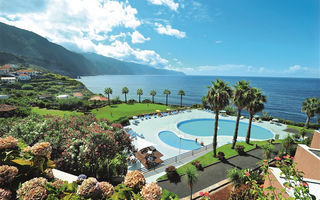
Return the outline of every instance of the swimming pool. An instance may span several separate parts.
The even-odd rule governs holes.
[[[192,140],[181,138],[181,148],[180,145],[180,138],[174,133],[170,131],[160,131],[158,135],[161,140],[165,143],[173,147],[178,148],[180,147],[181,149],[186,150],[192,150],[197,149],[202,147],[199,143]]]
[[[187,120],[180,122],[177,124],[177,128],[186,133],[191,135],[198,136],[213,136],[214,128],[214,119],[210,119],[204,118],[202,119],[197,119]],[[229,120],[219,119],[218,130],[218,136],[232,136],[234,135],[235,125],[235,121]],[[251,138],[254,139],[259,139],[263,140],[273,138],[273,133],[270,131],[262,127],[252,124],[251,131]],[[248,123],[243,122],[239,122],[239,126],[238,135],[240,137],[245,137],[247,132],[248,127]]]

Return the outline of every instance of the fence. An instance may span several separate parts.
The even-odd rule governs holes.
[[[164,162],[152,168],[148,169],[144,167],[137,169],[144,173],[166,166],[171,165],[177,162],[186,158],[191,157],[200,153],[208,150],[212,150],[213,149],[213,145],[211,144],[207,145],[206,145],[201,148],[186,152],[176,156],[169,158],[165,160],[162,161]]]

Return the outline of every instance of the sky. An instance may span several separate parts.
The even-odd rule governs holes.
[[[320,49],[319,0],[116,0],[9,0],[0,0],[0,21],[24,29],[34,32],[46,38],[50,41],[61,45],[72,51],[81,52],[92,52],[117,59],[150,65],[159,68],[181,71],[189,75],[250,76],[297,77],[311,77],[320,78]]]

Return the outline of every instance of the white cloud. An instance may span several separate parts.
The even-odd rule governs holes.
[[[304,67],[300,65],[294,65],[290,67],[289,68],[286,72],[291,73],[295,73],[299,71],[306,71],[309,69],[306,67]]]
[[[155,24],[154,22],[155,27],[156,25],[155,30],[160,34],[172,36],[174,36],[180,39],[186,37],[186,33],[178,30],[178,29],[171,28],[173,27],[170,25],[163,26],[162,24],[156,22]]]
[[[1,11],[2,17],[0,17],[0,21],[24,29],[34,32],[42,36],[47,38],[51,41],[62,45],[76,51],[82,51],[93,52],[123,60],[152,65],[158,67],[163,67],[169,62],[152,50],[133,49],[126,41],[127,36],[132,36],[134,42],[141,42],[143,39],[148,40],[151,38],[145,38],[138,32],[135,33],[136,28],[142,24],[142,20],[137,18],[138,11],[130,5],[128,1],[100,0],[48,0],[41,8],[31,12],[25,12],[24,10],[30,7],[36,7],[38,0],[31,0],[29,5],[22,1],[14,0],[15,4],[10,7],[3,7],[3,1],[0,0]],[[131,29],[135,32],[133,34],[121,32],[117,34],[114,32],[115,28],[122,28]]]
[[[216,40],[215,42],[216,44],[220,44],[224,42],[220,40]]]
[[[147,1],[155,5],[163,5],[168,6],[171,10],[176,11],[177,11],[178,7],[179,7],[179,3],[175,3],[174,0],[149,0]]]
[[[150,40],[149,36],[148,38],[146,38],[140,33],[138,31],[134,31],[131,35],[132,40],[131,40],[133,44],[138,43],[145,43],[143,42],[148,41]]]

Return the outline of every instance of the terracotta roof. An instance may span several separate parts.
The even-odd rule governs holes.
[[[72,94],[76,97],[82,97],[84,95],[82,93],[79,92]]]
[[[0,112],[6,112],[14,110],[18,108],[17,106],[8,105],[4,104],[0,104]]]
[[[28,69],[24,70],[19,70],[15,72],[20,72],[24,73],[29,72],[36,72],[33,70]]]
[[[108,101],[108,98],[107,98],[100,96],[94,96],[88,100],[91,101],[95,101],[93,100],[100,101]]]
[[[3,65],[2,68],[11,68],[11,66],[7,65]]]
[[[26,74],[25,74],[21,74],[18,76],[30,76]]]
[[[0,68],[0,70],[7,70],[5,71],[9,70],[5,68]]]

